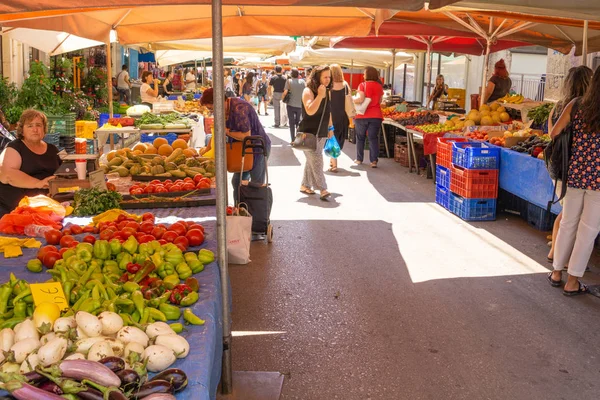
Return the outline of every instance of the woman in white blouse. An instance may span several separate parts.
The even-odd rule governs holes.
[[[152,107],[152,103],[158,102],[158,98],[159,86],[160,81],[153,78],[152,72],[148,71],[144,71],[142,75],[142,84],[140,90],[142,104]],[[150,87],[154,82],[154,88]]]

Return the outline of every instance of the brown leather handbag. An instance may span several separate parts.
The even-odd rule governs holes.
[[[244,157],[242,157],[242,152],[243,142],[239,141],[231,140],[226,144],[226,150],[227,168],[228,172],[237,173],[245,172],[249,171],[253,169],[253,153],[245,153]]]

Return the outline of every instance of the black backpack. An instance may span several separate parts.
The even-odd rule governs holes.
[[[262,95],[263,96],[267,94],[267,83],[261,81],[259,84],[258,91],[258,95]]]

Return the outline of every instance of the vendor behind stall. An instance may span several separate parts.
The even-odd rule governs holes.
[[[489,103],[494,101],[507,95],[512,87],[512,82],[509,77],[509,73],[503,59],[502,59],[495,63],[494,73],[487,84],[484,95],[484,103]]]
[[[432,92],[427,101],[427,107],[433,101],[432,107],[436,109],[436,104],[439,99],[443,96],[448,96],[448,85],[445,84],[445,80],[443,75],[439,74],[436,79],[436,84]]]
[[[142,104],[146,105],[152,108],[152,103],[158,102],[158,98],[159,86],[160,81],[153,78],[152,72],[148,71],[144,71],[142,75],[142,84],[140,89],[140,93]],[[154,82],[154,88],[150,87]]]
[[[0,216],[10,212],[17,207],[20,200],[25,196],[33,196],[46,193],[50,180],[54,178],[54,174],[61,164],[57,147],[42,140],[47,132],[48,122],[45,114],[37,110],[27,109],[21,116],[17,130],[17,139],[9,143],[0,155]]]

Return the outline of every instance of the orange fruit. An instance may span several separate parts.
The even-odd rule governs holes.
[[[157,154],[158,151],[157,150],[154,146],[148,146],[144,152],[144,154]]]
[[[137,150],[144,152],[145,151],[147,147],[146,144],[142,143],[139,143],[135,145],[132,150],[135,152]]]
[[[162,144],[158,149],[158,154],[164,156],[168,156],[172,154],[173,150],[173,149],[170,145],[166,144]]]
[[[183,154],[188,158],[196,156],[197,154],[196,150],[192,148],[187,148],[183,150]]]
[[[134,155],[138,156],[144,154],[143,151],[139,150],[133,150],[132,154],[133,152],[133,156]]]
[[[109,162],[117,156],[117,152],[114,150],[107,153],[107,161],[109,161]]]
[[[182,150],[187,148],[188,147],[186,141],[185,141],[182,139],[176,139],[172,144],[173,149],[181,148]]]
[[[168,145],[168,141],[165,138],[159,137],[154,140],[153,145],[156,149],[158,149],[163,145]]]

